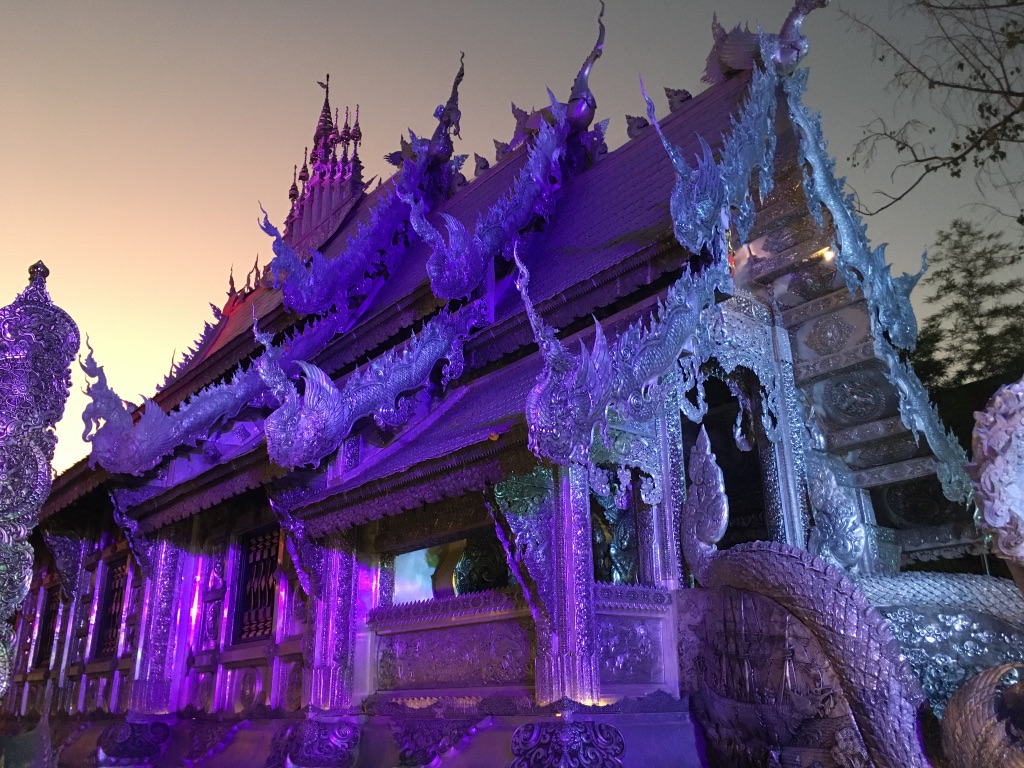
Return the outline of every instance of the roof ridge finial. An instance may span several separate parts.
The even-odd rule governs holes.
[[[357,154],[359,145],[361,142],[362,136],[359,119],[360,105],[357,103],[355,110],[355,117],[353,126],[351,130],[350,137],[353,143],[353,157]]]
[[[574,82],[568,102],[569,110],[567,119],[576,131],[588,129],[596,113],[596,100],[589,88],[589,76],[596,60],[602,56],[605,36],[605,27],[603,23],[603,16],[605,9],[604,0],[600,0],[601,9],[598,16],[599,30],[598,38],[591,52],[578,73]]]

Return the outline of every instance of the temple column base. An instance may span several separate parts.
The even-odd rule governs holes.
[[[103,730],[97,740],[97,766],[119,766],[119,768],[145,768],[154,764],[163,754],[171,739],[172,727],[176,721],[175,716],[137,716],[129,714],[124,721],[113,723]]]
[[[331,715],[324,713],[309,713],[307,717],[297,728],[285,762],[286,768],[351,768],[358,762],[360,737],[364,718],[358,715]]]

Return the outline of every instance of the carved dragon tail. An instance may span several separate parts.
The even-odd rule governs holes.
[[[1009,673],[1024,671],[1024,664],[1004,664],[985,670],[969,680],[951,698],[945,710],[942,738],[943,749],[953,768],[971,768],[984,765],[999,766],[1003,768],[1024,768],[1024,754],[1018,738],[1015,744],[1010,733],[1020,734],[1023,704],[1024,684],[1019,682],[1003,689]]]
[[[691,491],[683,508],[682,520],[683,550],[700,582],[707,587],[731,587],[768,597],[801,621],[812,633],[835,670],[871,759],[876,768],[926,768],[930,765],[916,735],[925,696],[904,659],[887,623],[841,570],[797,547],[776,542],[753,542],[718,553],[715,545],[724,533],[729,514],[720,474],[704,433],[690,456]]]

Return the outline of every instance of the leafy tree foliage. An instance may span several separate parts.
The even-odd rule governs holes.
[[[922,322],[913,359],[916,372],[925,384],[932,388],[951,386],[997,375],[1014,381],[1024,375],[1024,279],[1014,267],[1024,261],[1024,251],[1006,243],[1002,234],[987,232],[971,222],[956,218],[947,230],[938,232],[935,252],[929,256],[930,267],[921,283],[932,290],[925,302],[941,308]]]
[[[895,0],[896,20],[925,22],[927,31],[922,41],[905,45],[893,34],[849,10],[842,13],[872,36],[877,59],[896,66],[891,87],[912,100],[927,99],[935,119],[917,117],[895,125],[880,118],[871,123],[853,153],[854,164],[870,165],[881,148],[895,149],[900,159],[892,175],[893,181],[902,180],[893,192],[882,192],[887,202],[865,213],[878,213],[903,199],[930,175],[946,171],[955,178],[973,170],[980,191],[987,197],[994,211],[1009,216],[1024,228],[1024,0]],[[1012,202],[1001,207],[991,192],[1005,193]]]

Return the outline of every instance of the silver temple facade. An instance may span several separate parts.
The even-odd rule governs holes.
[[[281,231],[264,216],[276,258],[232,292],[191,353],[153,397],[129,412],[89,353],[91,457],[58,476],[41,515],[31,590],[15,619],[15,672],[2,701],[8,766],[20,755],[47,765],[360,766],[924,766],[943,746],[916,736],[937,722],[922,706],[927,696],[951,733],[969,733],[978,710],[948,701],[974,672],[1024,657],[1024,600],[1009,579],[924,573],[927,562],[957,564],[986,550],[972,516],[967,462],[906,360],[917,331],[908,296],[918,276],[892,276],[881,248],[872,249],[825,152],[817,117],[803,105],[803,16],[822,3],[802,0],[775,36],[717,30],[704,93],[667,92],[669,112],[631,121],[630,141],[609,153],[587,78],[603,51],[604,25],[565,102],[517,116],[514,137],[466,178],[451,138],[458,135],[461,66],[430,138],[411,135],[391,157],[396,175],[372,190],[362,177],[359,116],[333,112],[328,92]]]

